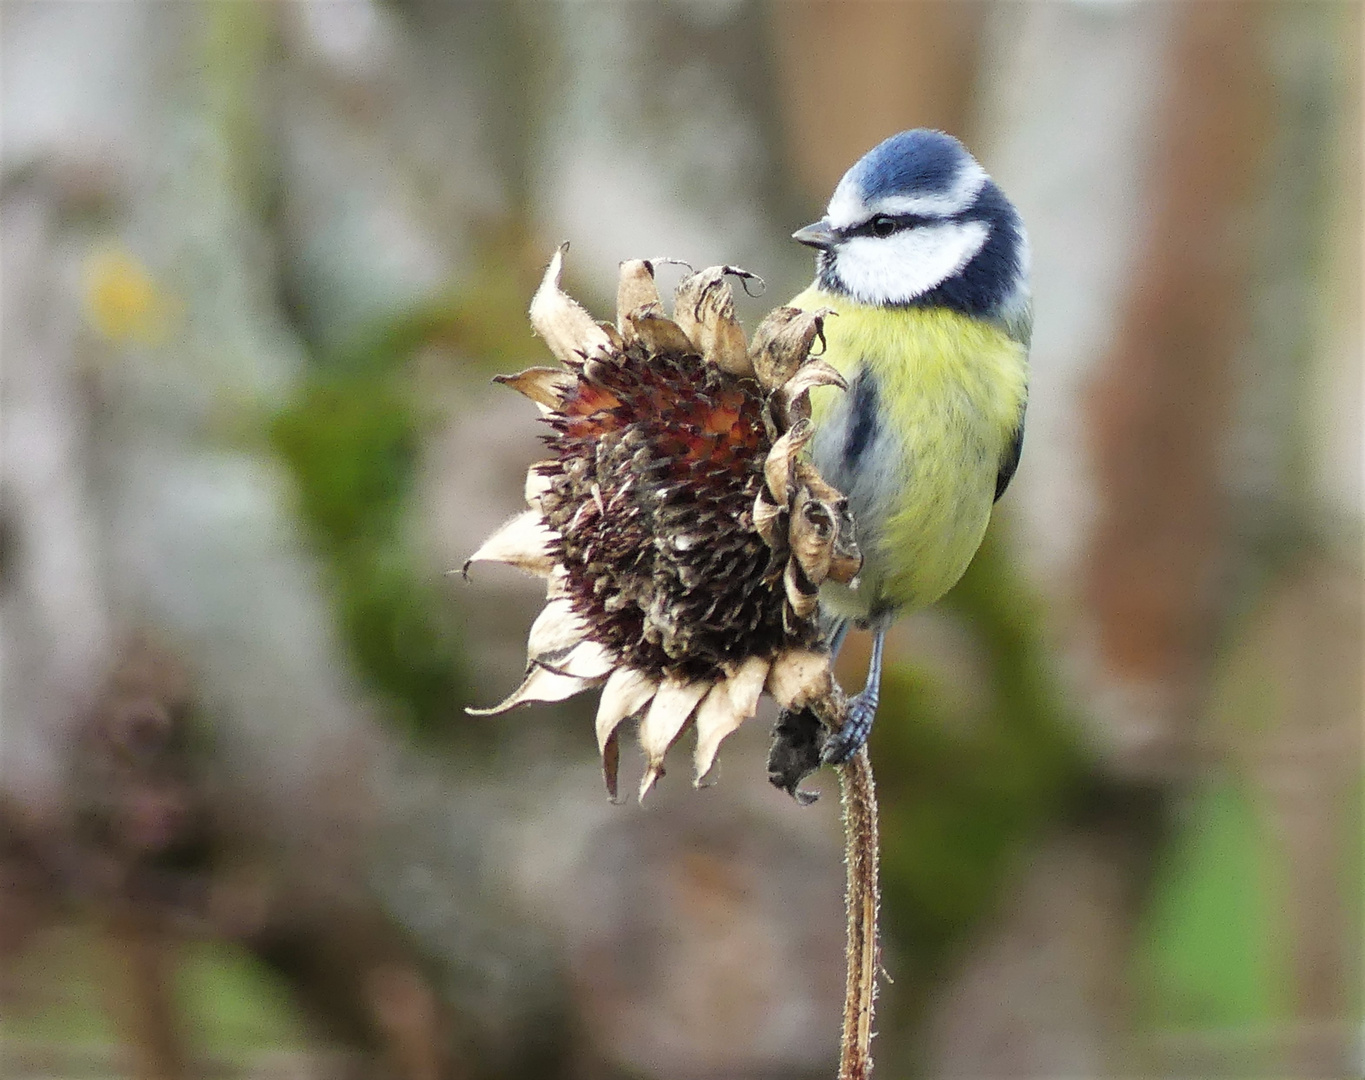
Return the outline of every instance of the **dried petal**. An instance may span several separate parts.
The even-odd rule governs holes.
[[[798,490],[791,518],[790,543],[793,554],[811,585],[818,587],[828,576],[836,535],[837,522],[832,508],[815,498],[807,485],[802,485]]]
[[[663,315],[660,308],[646,306],[626,315],[627,340],[637,340],[651,353],[657,355],[678,355],[695,354],[697,350],[693,343],[675,322]]]
[[[733,294],[728,284],[724,280],[727,276],[746,281],[758,281],[760,286],[764,283],[757,275],[737,266],[717,265],[695,272],[682,280],[675,291],[675,319],[691,334],[693,328],[704,319],[702,313],[705,304],[719,302],[708,298],[710,291],[722,288],[729,301],[728,309],[733,312]]]
[[[796,464],[796,479],[798,484],[807,487],[815,498],[832,506],[843,504],[847,501],[841,492],[825,480],[815,465],[808,460],[798,460]]]
[[[554,355],[562,362],[568,362],[582,355],[591,355],[609,348],[610,338],[586,311],[560,289],[563,256],[568,244],[560,246],[551,260],[530,306],[529,317],[534,329],[544,340]]]
[[[743,330],[734,316],[734,302],[732,290],[724,279],[727,274],[752,279],[752,274],[732,266],[715,266],[690,275],[680,283],[675,294],[674,319],[693,342],[706,360],[728,373],[741,377],[752,377],[754,372]]]
[[[617,776],[620,757],[618,727],[624,720],[638,712],[650,701],[659,685],[656,680],[635,669],[619,667],[611,675],[603,688],[596,719],[596,733],[602,761],[604,781],[612,802],[617,800]]]
[[[596,641],[584,640],[573,646],[566,655],[553,659],[542,656],[536,657],[536,663],[557,673],[600,682],[615,667],[619,660],[614,652]]]
[[[509,564],[539,576],[549,576],[554,565],[553,545],[558,536],[546,523],[538,510],[533,509],[524,512],[510,520],[491,536],[465,563],[463,573],[467,576],[469,566],[476,562],[499,562]]]
[[[811,462],[802,460],[796,463],[797,484],[808,489],[813,497],[826,505],[834,516],[836,527],[826,579],[843,584],[851,584],[861,569],[864,560],[857,544],[855,524],[846,499],[836,488],[826,482]]]
[[[658,687],[658,681],[636,669],[620,667],[612,672],[603,690],[596,718],[596,733],[600,750],[604,748],[608,739],[614,734],[620,723],[643,708],[654,696]]]
[[[499,375],[492,378],[495,383],[508,386],[534,401],[545,415],[563,406],[564,395],[576,386],[576,379],[573,374],[562,369],[545,367],[532,367],[514,375]]]
[[[779,307],[769,314],[756,329],[750,349],[756,375],[762,385],[769,390],[780,387],[791,379],[808,357],[811,345],[817,335],[823,336],[823,320],[829,309],[809,312],[793,307]]]
[[[830,658],[827,653],[813,650],[793,649],[780,654],[774,661],[767,676],[766,687],[768,692],[782,707],[792,710],[800,710],[829,695],[833,684],[830,666]]]
[[[713,683],[706,680],[687,681],[677,676],[668,676],[661,684],[640,726],[639,741],[647,759],[647,768],[639,789],[639,797],[642,801],[659,776],[663,775],[663,758],[686,725],[698,703]]]
[[[527,642],[528,659],[532,660],[552,654],[557,654],[581,642],[586,635],[588,629],[584,621],[574,610],[570,600],[565,597],[548,602],[531,626]]]
[[[546,597],[547,601],[552,600],[569,595],[568,576],[563,566],[555,565],[547,578]]]
[[[489,716],[501,714],[521,704],[536,702],[546,703],[561,701],[598,684],[601,680],[560,673],[537,664],[532,667],[521,686],[502,702],[493,707],[484,709],[466,708],[466,713],[472,716]]]
[[[810,418],[811,412],[809,397],[810,390],[818,386],[832,385],[847,390],[847,383],[843,377],[834,367],[820,360],[809,360],[800,366],[794,375],[777,391],[777,403],[783,418],[789,425],[801,420]]]
[[[760,491],[755,500],[752,513],[754,527],[769,548],[776,550],[785,539],[779,535],[779,520],[785,508],[774,505],[767,496],[766,491]]]
[[[818,604],[818,587],[807,580],[797,561],[793,559],[788,562],[784,572],[784,585],[787,601],[795,615],[801,619],[809,619],[814,613]]]
[[[845,546],[842,539],[843,533],[841,529],[840,540],[836,545],[827,576],[827,580],[856,588],[857,577],[863,565],[863,558],[856,545],[850,544]],[[852,518],[848,515],[847,522],[851,528]]]
[[[528,505],[534,509],[541,510],[541,498],[552,489],[553,481],[551,476],[546,473],[546,468],[552,469],[556,468],[556,462],[552,460],[534,463],[528,470],[524,488],[524,498]]]
[[[791,493],[791,483],[797,456],[813,434],[813,428],[809,421],[802,421],[794,426],[775,442],[766,459],[764,469],[767,485],[776,502],[783,507],[787,504]]]
[[[613,732],[601,748],[601,759],[604,784],[611,802],[616,803],[620,801],[618,797],[618,779],[620,755],[619,737]]]
[[[652,263],[644,260],[630,260],[621,262],[617,296],[617,326],[623,338],[629,334],[628,317],[640,309],[651,305],[657,310],[661,310],[661,300],[655,280]]]
[[[765,657],[750,657],[729,677],[713,686],[697,710],[695,720],[698,740],[694,756],[694,784],[699,786],[710,771],[721,742],[746,720],[754,715],[771,664]]]
[[[727,373],[741,377],[753,377],[754,369],[750,359],[743,329],[735,318],[717,318],[713,331],[704,347],[703,354],[705,359]]]

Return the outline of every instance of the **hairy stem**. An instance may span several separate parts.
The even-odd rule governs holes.
[[[839,1080],[864,1080],[872,1073],[871,1040],[879,961],[877,918],[879,901],[877,808],[873,776],[866,746],[838,769],[845,834],[847,939],[846,950],[847,967],[846,990],[842,1029]]]

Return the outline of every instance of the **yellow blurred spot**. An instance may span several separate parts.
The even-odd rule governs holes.
[[[123,248],[108,248],[91,254],[85,263],[83,304],[86,318],[100,334],[119,344],[156,345],[164,341],[169,329],[173,304],[170,299],[142,262]]]

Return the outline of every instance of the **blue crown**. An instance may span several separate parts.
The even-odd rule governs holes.
[[[864,200],[868,202],[893,194],[947,194],[972,158],[960,142],[950,135],[932,129],[914,129],[891,136],[869,151],[854,167],[853,179]]]

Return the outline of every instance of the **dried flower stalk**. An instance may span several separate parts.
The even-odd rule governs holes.
[[[877,925],[880,899],[878,873],[879,851],[877,809],[874,782],[866,745],[838,769],[845,834],[847,935],[846,940],[846,992],[841,1038],[840,1080],[865,1080],[872,1071],[871,1044],[875,1002],[880,961]]]

